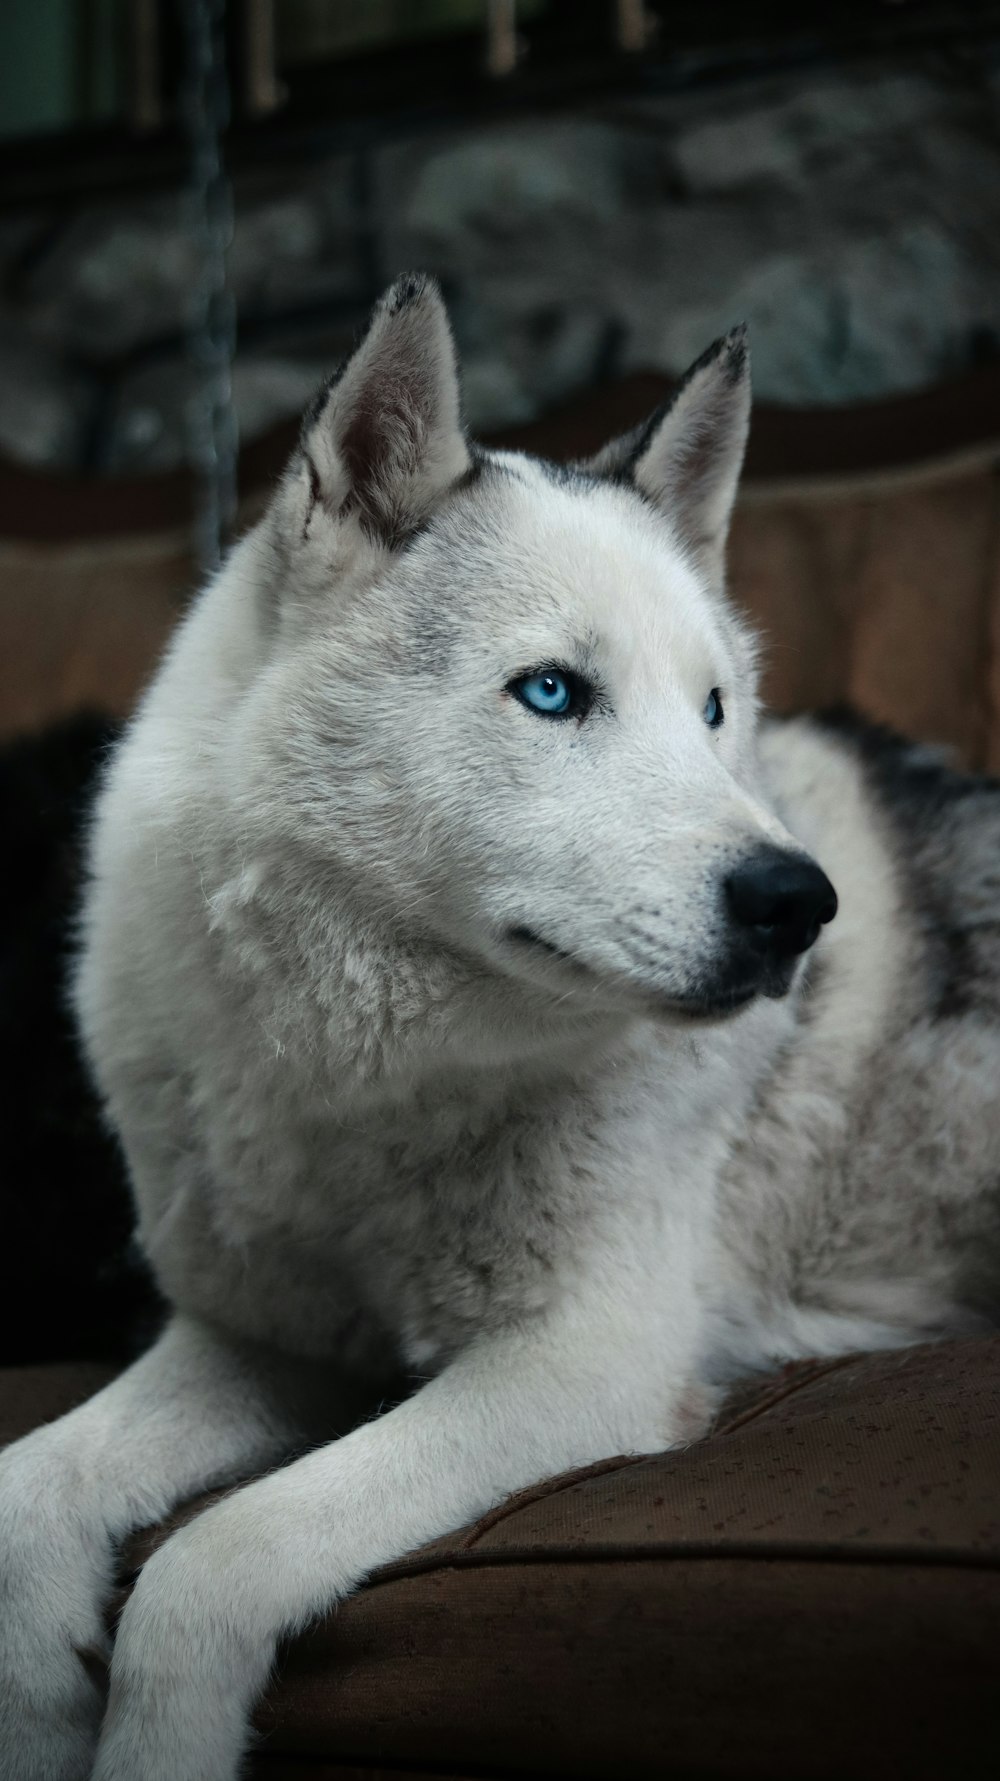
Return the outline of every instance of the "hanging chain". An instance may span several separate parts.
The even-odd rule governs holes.
[[[217,568],[235,520],[237,493],[237,424],[231,389],[236,332],[235,302],[228,284],[226,259],[233,232],[233,194],[223,158],[223,137],[231,116],[225,40],[225,0],[182,0],[187,65],[183,109],[191,154],[191,175],[186,204],[187,222],[195,244],[197,269],[192,289],[188,323],[188,352],[193,384],[187,412],[190,463],[199,483],[195,541],[199,565],[205,574]]]

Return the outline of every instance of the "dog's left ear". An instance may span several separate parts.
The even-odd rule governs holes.
[[[589,473],[631,483],[670,520],[700,568],[716,584],[723,580],[725,546],[748,434],[751,402],[749,352],[745,326],[741,325],[714,343],[689,369],[673,396],[651,419],[606,447],[585,466]]]
[[[318,503],[334,522],[356,515],[369,536],[392,546],[422,522],[437,500],[469,470],[472,461],[461,423],[459,385],[455,353],[445,308],[437,284],[429,277],[411,274],[398,279],[376,305],[363,338],[337,377],[323,390],[304,420],[298,456],[291,473],[308,478],[310,510]]]

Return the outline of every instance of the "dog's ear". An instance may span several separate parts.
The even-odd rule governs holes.
[[[700,567],[716,583],[723,579],[725,545],[748,434],[751,402],[749,353],[745,326],[740,326],[714,343],[690,368],[670,400],[648,421],[612,443],[585,466],[590,473],[630,483],[667,516]]]
[[[410,274],[397,280],[376,305],[365,333],[351,358],[316,398],[303,423],[299,455],[291,468],[309,479],[305,529],[318,502],[333,519],[354,512],[369,535],[392,545],[418,526],[438,498],[470,469],[471,457],[461,424],[459,383],[454,348],[443,300],[433,279]]]

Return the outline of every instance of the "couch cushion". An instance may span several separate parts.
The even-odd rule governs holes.
[[[993,1775],[1000,1744],[1000,1343],[999,1336],[799,1369],[763,1390],[714,1435],[682,1452],[640,1460],[625,1458],[520,1494],[478,1523],[381,1572],[359,1595],[290,1647],[258,1723],[269,1736],[257,1760],[261,1777],[285,1775],[279,1756],[338,1756],[344,1761],[464,1766],[492,1774],[865,1778]]]
[[[409,1770],[427,1774],[743,1777],[782,1781],[993,1776],[1000,1738],[1000,1336],[790,1368],[734,1399],[712,1435],[682,1451],[652,1458],[622,1457],[520,1493],[478,1522],[383,1570],[358,1595],[289,1646],[257,1722],[264,1736],[252,1768],[262,1781]],[[56,1410],[58,1368],[7,1377],[0,1401],[18,1395],[22,1427],[28,1390],[44,1383],[47,1415]],[[130,1560],[139,1560],[168,1528],[136,1541]],[[81,1396],[62,1375],[63,1398]]]

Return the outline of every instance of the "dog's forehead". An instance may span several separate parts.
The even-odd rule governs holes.
[[[514,454],[501,454],[483,464],[474,480],[428,530],[405,570],[409,606],[415,622],[440,653],[448,641],[516,630],[556,645],[571,635],[595,636],[611,647],[658,641],[672,652],[715,646],[721,634],[713,604],[665,519],[630,489]]]

